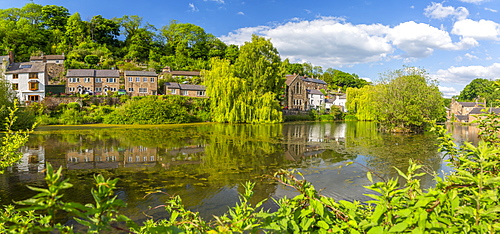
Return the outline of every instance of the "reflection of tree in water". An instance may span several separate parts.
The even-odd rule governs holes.
[[[394,167],[395,167],[406,173],[409,164],[409,160],[411,159],[429,168],[430,171],[436,172],[440,169],[442,160],[441,154],[437,152],[438,149],[436,136],[430,133],[422,134],[385,134],[377,132],[375,123],[366,122],[352,122],[348,127],[346,139],[347,150],[351,151],[359,155],[365,156],[366,166],[375,172],[386,178],[397,177],[398,175]],[[423,178],[423,184],[430,184],[432,179],[431,175]]]

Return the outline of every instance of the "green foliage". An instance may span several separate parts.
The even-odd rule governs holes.
[[[330,89],[335,90],[339,90],[343,92],[345,92],[349,87],[354,88],[360,88],[370,83],[365,80],[360,78],[355,74],[351,74],[337,70],[332,68],[328,68],[322,75],[322,79],[326,82],[328,83]]]
[[[252,89],[248,84],[247,80],[234,76],[234,67],[230,65],[230,62],[226,60],[212,59],[212,69],[205,72],[205,84],[207,87],[207,94],[210,98],[210,104],[213,120],[217,122],[240,123],[269,123],[282,122],[282,115],[278,101],[275,98],[275,93],[269,92],[261,93],[257,90]]]
[[[30,131],[22,131],[16,132],[12,131],[12,127],[16,121],[17,117],[15,114],[17,110],[17,105],[14,105],[12,109],[10,107],[8,108],[9,114],[6,120],[5,127],[6,131],[2,138],[0,145],[0,174],[2,174],[6,168],[12,165],[21,159],[22,155],[18,150],[21,147],[28,141]]]
[[[498,84],[496,81],[485,79],[480,78],[476,78],[467,85],[464,88],[456,98],[461,101],[467,101],[474,102],[472,101],[486,102],[488,106],[498,106],[500,103],[499,101],[500,97],[500,89],[498,89]]]

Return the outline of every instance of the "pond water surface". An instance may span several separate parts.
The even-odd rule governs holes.
[[[256,182],[253,203],[268,198],[265,207],[271,209],[277,208],[271,198],[296,195],[295,191],[272,180],[272,174],[280,169],[296,169],[324,195],[338,199],[357,200],[368,200],[363,194],[370,193],[363,186],[369,184],[365,172],[370,171],[382,178],[396,177],[395,166],[405,172],[410,158],[424,165],[427,171],[441,173],[450,170],[443,161],[442,154],[437,152],[436,138],[433,134],[405,135],[380,134],[372,122],[330,122],[326,123],[302,122],[268,125],[239,125],[204,123],[200,124],[145,126],[112,126],[104,125],[40,127],[32,134],[28,143],[22,150],[24,156],[21,162],[0,176],[0,203],[7,204],[28,198],[34,195],[25,185],[44,187],[44,169],[47,162],[56,167],[63,167],[65,176],[75,186],[65,192],[64,200],[85,203],[93,202],[90,191],[94,183],[93,176],[100,173],[109,178],[119,178],[117,196],[127,202],[128,206],[120,211],[137,221],[144,220],[146,215],[161,218],[167,215],[161,208],[152,210],[148,208],[164,204],[169,195],[180,195],[187,208],[198,211],[205,218],[209,219],[214,215],[221,215],[238,201],[238,193],[243,191],[242,184],[248,181]],[[477,143],[477,129],[465,126],[447,126],[457,142],[469,141]],[[428,187],[433,185],[432,175],[422,177],[422,185]],[[165,192],[144,196],[155,191]]]

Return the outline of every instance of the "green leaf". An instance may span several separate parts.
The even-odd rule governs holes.
[[[403,222],[401,223],[399,223],[389,229],[389,232],[393,232],[400,233],[407,229],[408,225],[407,223]]]
[[[316,225],[321,228],[324,229],[329,229],[329,226],[325,221],[321,220],[319,221],[318,221]]]

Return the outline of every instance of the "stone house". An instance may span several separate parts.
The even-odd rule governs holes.
[[[14,56],[13,52],[9,52],[9,54],[4,56],[0,56],[0,77],[5,77],[5,73],[10,64],[14,63]]]
[[[459,102],[454,99],[452,99],[448,113],[448,120],[450,121],[469,122],[470,115],[475,113],[479,113],[482,108],[483,110],[486,104],[485,102]]]
[[[285,83],[286,85],[285,95],[285,99],[283,105],[286,109],[306,111],[311,109],[311,102],[310,97],[312,98],[314,96],[308,96],[308,90],[316,90],[315,93],[321,92],[320,89],[327,89],[327,83],[321,80],[312,78],[305,77],[297,75],[287,75]]]
[[[145,71],[124,71],[125,86],[125,90],[132,96],[137,96],[156,95],[159,93],[157,92],[158,86],[158,76],[155,72]]]
[[[105,94],[109,92],[115,92],[119,90],[120,84],[120,74],[118,70],[105,70],[83,69],[69,69],[66,76],[67,82],[66,88],[68,93],[93,94],[99,95],[100,94]]]
[[[166,95],[179,95],[191,97],[206,97],[206,87],[202,85],[178,84],[180,83],[172,82],[166,82],[165,85]]]
[[[340,95],[336,95],[332,96],[326,100],[326,105],[325,107],[328,112],[332,107],[332,106],[336,106],[340,108],[341,111],[346,112],[347,112],[346,105],[347,100],[347,96],[346,94],[342,94]]]
[[[64,64],[65,59],[65,55],[63,54],[61,55],[50,55],[32,56],[30,58],[30,62],[38,62],[49,63],[60,64]]]
[[[44,63],[34,62],[25,62],[21,63],[15,63],[11,64],[6,70],[5,75],[6,80],[12,84],[12,89],[17,92],[17,97],[20,102],[30,103],[31,102],[39,102],[45,98],[45,88],[47,84],[46,72]]]

